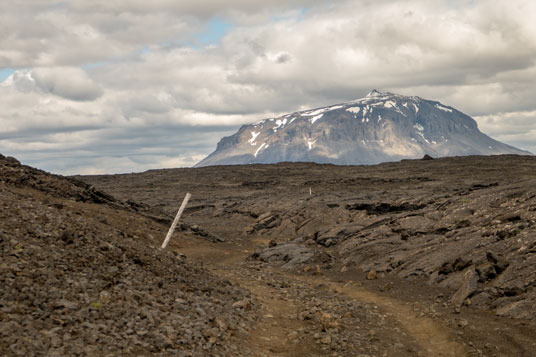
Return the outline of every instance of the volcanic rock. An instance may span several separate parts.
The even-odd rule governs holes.
[[[0,356],[71,355],[171,355],[190,356],[194,354],[230,356],[236,345],[228,334],[207,337],[202,334],[219,319],[219,325],[248,327],[249,319],[255,315],[254,306],[250,305],[248,311],[229,309],[236,302],[252,299],[247,292],[208,272],[197,264],[187,261],[183,255],[158,249],[154,237],[163,236],[167,229],[150,214],[144,215],[138,211],[146,206],[120,201],[78,180],[54,175],[22,165],[16,159],[0,157]]]

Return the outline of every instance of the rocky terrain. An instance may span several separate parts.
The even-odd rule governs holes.
[[[366,97],[345,103],[287,114],[277,118],[269,118],[253,124],[243,125],[234,135],[220,139],[215,151],[196,165],[198,167],[214,165],[291,162],[310,162],[346,165],[375,164],[383,162],[420,158],[426,154],[436,157],[471,155],[517,154],[526,155],[530,153],[496,141],[479,131],[476,121],[456,109],[438,102],[424,99],[417,96],[406,96],[390,93],[383,93],[373,90]]]
[[[183,218],[183,231],[198,237],[197,241],[181,240],[176,248],[193,259],[205,261],[214,271],[248,289],[259,301],[261,309],[275,309],[265,294],[286,299],[285,308],[296,314],[305,307],[306,315],[321,320],[322,313],[328,313],[345,326],[360,325],[341,318],[347,313],[331,309],[345,305],[334,301],[364,304],[366,312],[377,312],[386,319],[370,331],[359,331],[363,353],[345,345],[342,355],[441,355],[439,348],[445,355],[532,356],[536,350],[536,192],[536,159],[531,156],[475,156],[422,160],[409,160],[372,166],[341,166],[306,163],[284,163],[273,165],[224,166],[189,169],[154,170],[138,174],[78,177],[84,181],[121,199],[130,199],[170,215],[174,214],[186,192],[193,195]],[[315,346],[332,346],[327,342],[360,338],[324,328],[312,336]],[[321,313],[314,309],[300,293],[311,288],[327,309]],[[298,340],[305,341],[311,336],[296,328]],[[321,291],[334,295],[331,299],[321,299]],[[309,284],[292,293],[296,284]],[[270,276],[285,280],[271,283]],[[283,325],[291,326],[297,322],[293,319]],[[297,306],[287,302],[304,300]],[[294,355],[285,349],[282,355]]]
[[[257,315],[250,293],[227,280],[219,278],[173,250],[162,251],[157,248],[166,228],[152,216],[139,214],[140,205],[119,201],[78,181],[48,174],[20,164],[16,159],[0,156],[0,355],[26,356],[39,355],[176,355],[180,356],[237,355],[240,334],[247,334]]]
[[[0,356],[127,355],[228,356],[275,356],[424,355],[422,344],[406,331],[392,313],[382,310],[373,302],[340,294],[341,287],[316,279],[304,279],[265,268],[262,263],[248,258],[253,251],[237,246],[236,235],[228,235],[229,231],[185,223],[181,224],[167,250],[158,249],[172,218],[163,208],[114,197],[78,180],[50,174],[21,164],[13,158],[0,157]],[[464,349],[461,344],[440,339],[442,346],[453,346],[453,351]],[[191,206],[188,213],[199,209]]]
[[[534,279],[536,195],[533,191],[536,159],[529,156],[471,157],[407,161],[371,166],[340,166],[299,163],[158,170],[137,174],[64,178],[22,165],[16,159],[0,157],[0,355],[168,355],[191,356],[535,356],[536,334]],[[167,250],[158,249],[186,192],[193,195]]]

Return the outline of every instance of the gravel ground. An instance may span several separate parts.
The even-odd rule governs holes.
[[[0,158],[0,355],[140,355],[153,354],[187,356],[233,356],[237,354],[239,336],[249,331],[256,318],[255,302],[249,309],[231,307],[238,302],[252,299],[248,292],[225,279],[218,278],[197,264],[187,261],[185,257],[172,251],[160,251],[154,237],[161,238],[167,229],[152,218],[138,214],[132,204],[120,202],[81,183],[20,165],[14,158]]]

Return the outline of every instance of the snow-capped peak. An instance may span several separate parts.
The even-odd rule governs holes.
[[[375,89],[374,89],[368,93],[365,97],[348,102],[348,104],[353,103],[362,103],[373,102],[392,99],[400,99],[404,97],[399,95],[398,95],[388,92],[381,92]]]
[[[378,91],[375,89],[373,89],[373,90],[369,92],[366,96],[368,98],[373,97],[373,98],[385,96],[383,95],[385,94]]]

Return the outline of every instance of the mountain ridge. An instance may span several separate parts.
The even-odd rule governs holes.
[[[263,163],[274,163],[286,161],[300,161],[346,165],[373,164],[389,161],[419,158],[426,154],[436,157],[454,156],[507,154],[530,155],[529,151],[524,151],[497,141],[480,132],[476,121],[460,111],[437,101],[427,100],[417,96],[407,96],[386,92],[381,92],[374,89],[365,97],[343,103],[290,113],[276,118],[268,118],[252,124],[243,125],[235,134],[221,139],[215,151],[198,163],[195,167],[217,165]]]

